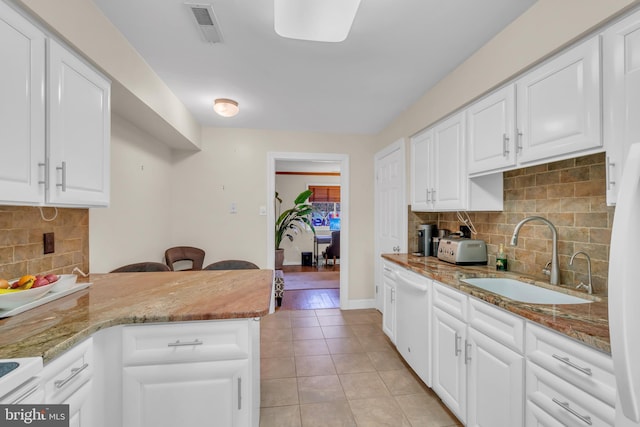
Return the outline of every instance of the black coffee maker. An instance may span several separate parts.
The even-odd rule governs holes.
[[[418,242],[418,253],[424,256],[436,256],[437,254],[433,252],[432,241],[432,237],[437,237],[437,233],[438,233],[436,224],[421,224],[417,230]]]

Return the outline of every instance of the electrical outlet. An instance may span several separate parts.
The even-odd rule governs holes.
[[[54,234],[55,233],[51,232],[49,233],[45,233],[43,234],[43,238],[44,254],[48,254],[56,252],[55,251],[55,245]]]

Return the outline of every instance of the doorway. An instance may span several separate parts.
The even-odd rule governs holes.
[[[344,309],[348,307],[348,271],[349,259],[348,255],[349,241],[349,156],[345,154],[313,153],[270,152],[268,156],[267,175],[267,200],[273,200],[276,189],[276,174],[278,162],[299,162],[313,164],[317,167],[322,165],[322,163],[339,165],[340,177],[339,181],[340,191],[340,251],[339,272],[339,294],[340,308]],[[275,221],[275,206],[270,206],[267,210],[267,266],[272,269],[274,265],[274,250],[275,234],[273,225]],[[285,278],[285,291],[286,289],[286,276]],[[323,251],[318,250],[318,255]],[[286,300],[286,290],[284,298]]]

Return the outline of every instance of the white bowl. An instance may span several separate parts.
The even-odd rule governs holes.
[[[58,276],[58,280],[52,284],[54,286],[51,289],[52,292],[61,292],[66,290],[70,288],[76,284],[77,279],[77,275],[73,274],[63,274]]]
[[[38,299],[43,296],[51,290],[54,284],[49,284],[37,288],[33,288],[19,291],[0,294],[0,309],[12,309]]]

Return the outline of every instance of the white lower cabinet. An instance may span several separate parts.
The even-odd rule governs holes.
[[[259,322],[252,319],[201,322],[188,322],[122,327],[122,426],[127,427],[155,427],[183,425],[198,426],[257,426],[259,421]]]
[[[515,352],[504,345],[490,338],[473,328],[469,327],[465,351],[465,356],[467,360],[467,426],[522,426],[524,415],[524,356]]]
[[[45,395],[45,404],[69,404],[70,426],[75,427],[83,426],[88,427],[93,427],[92,409],[93,405],[93,372],[94,368],[93,351],[93,339],[89,338],[62,355],[45,366],[42,374],[44,383]]]
[[[223,361],[125,367],[123,371],[123,427],[174,427],[179,425],[190,426],[248,426],[249,422],[251,399],[242,397],[252,388],[249,379],[249,360],[245,359]]]
[[[383,331],[394,344],[395,342],[396,320],[396,300],[395,296],[396,292],[396,282],[395,267],[392,267],[391,264],[385,262],[383,265],[383,323],[382,325]]]
[[[434,307],[433,316],[433,348],[432,359],[433,363],[432,372],[433,389],[447,406],[461,422],[466,423],[466,394],[467,382],[465,360],[466,323],[437,307]]]

